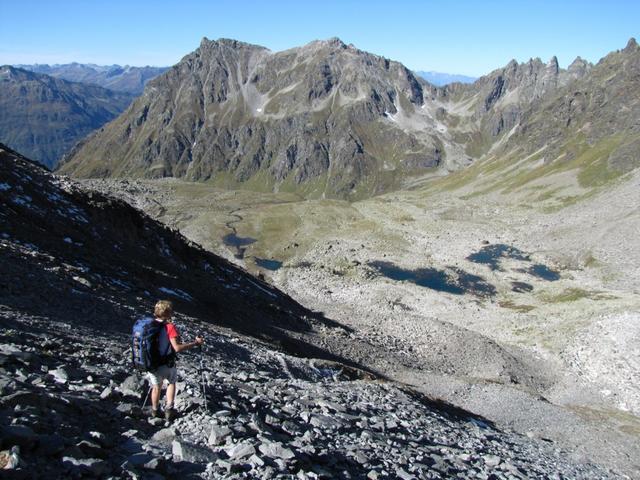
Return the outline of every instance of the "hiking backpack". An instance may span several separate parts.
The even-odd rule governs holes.
[[[132,359],[134,367],[138,370],[143,371],[152,371],[163,365],[170,365],[174,359],[174,354],[166,330],[164,322],[160,322],[151,317],[145,317],[136,321],[133,327],[132,340]]]

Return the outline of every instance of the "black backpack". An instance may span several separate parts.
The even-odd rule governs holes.
[[[132,337],[132,361],[135,368],[140,371],[152,371],[163,365],[170,365],[174,363],[175,359],[174,353],[167,334],[164,322],[160,322],[150,317],[143,317],[134,323]]]

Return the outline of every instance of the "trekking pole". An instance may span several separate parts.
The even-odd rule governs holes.
[[[202,345],[199,345],[200,365],[199,365],[201,381],[201,389],[204,401],[204,407],[205,411],[208,411],[207,402],[206,391],[206,387],[204,369],[204,365],[203,350]]]
[[[142,407],[142,409],[143,411],[146,406],[146,404],[149,398],[150,394],[152,390],[152,386],[150,385],[149,389],[145,398]]]

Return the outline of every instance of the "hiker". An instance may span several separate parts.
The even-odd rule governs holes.
[[[177,371],[175,364],[176,353],[204,344],[204,339],[201,337],[196,337],[194,342],[188,343],[180,343],[179,333],[171,320],[173,315],[173,307],[172,302],[165,300],[161,300],[156,303],[154,310],[155,321],[163,323],[165,328],[158,340],[159,347],[162,348],[163,343],[166,345],[167,338],[169,343],[165,349],[170,353],[164,357],[163,363],[157,369],[148,372],[148,378],[151,385],[151,403],[152,405],[151,416],[156,419],[159,415],[158,409],[161,391],[164,380],[167,380],[168,384],[166,395],[166,401],[164,414],[166,420],[170,420],[175,417],[173,409],[176,389]],[[167,334],[165,338],[161,337],[163,333]]]

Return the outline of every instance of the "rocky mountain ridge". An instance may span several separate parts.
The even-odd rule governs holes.
[[[52,77],[71,81],[97,85],[115,91],[127,93],[137,96],[141,94],[147,82],[168,69],[168,67],[158,67],[148,66],[138,67],[126,65],[125,66],[115,65],[104,66],[92,64],[83,64],[75,62],[68,64],[58,64],[50,65],[46,64],[16,65],[17,68],[48,75]]]
[[[542,131],[543,127],[524,124],[548,105],[562,103],[574,85],[582,85],[594,94],[599,87],[598,69],[578,57],[566,70],[560,68],[555,56],[546,64],[537,58],[521,65],[514,61],[472,83],[433,87],[400,64],[362,51],[335,38],[276,53],[260,47],[231,40],[210,41],[205,38],[198,49],[150,84],[148,92],[136,101],[124,115],[78,145],[61,167],[61,172],[84,177],[125,177],[154,178],[170,176],[192,180],[206,180],[216,186],[264,191],[291,191],[308,198],[341,198],[353,200],[409,186],[421,178],[458,170],[487,158],[490,154],[518,149],[524,138],[511,139],[514,128]],[[571,141],[575,132],[564,125],[554,125],[554,135]],[[607,57],[634,57],[633,47]]]
[[[8,66],[1,66],[0,71],[0,140],[45,165],[51,167],[82,138],[114,118],[126,108],[133,98],[130,94],[111,91],[101,87],[72,82]]]
[[[543,69],[538,63],[538,70],[546,73],[527,89],[529,98],[542,88],[552,88],[551,92],[542,96],[535,102],[520,103],[522,88],[505,92],[496,86],[505,83],[502,71],[485,85],[484,92],[499,92],[490,113],[479,117],[477,112],[484,109],[483,103],[493,95],[476,96],[464,86],[452,91],[466,99],[465,118],[480,125],[481,133],[467,146],[483,156],[469,168],[425,187],[439,189],[438,184],[446,190],[457,189],[461,195],[500,195],[535,202],[553,200],[549,208],[559,209],[588,198],[608,187],[639,167],[640,160],[637,154],[640,137],[638,126],[640,119],[640,87],[638,83],[640,64],[640,48],[632,38],[624,49],[611,53],[592,66],[578,58],[567,71],[552,75],[556,68],[550,63]]]
[[[196,180],[209,180],[230,186],[251,183],[268,190],[302,189],[315,196],[357,196],[383,190],[396,182],[395,173],[400,170],[429,170],[443,161],[441,143],[433,132],[419,130],[407,132],[397,126],[402,111],[415,112],[434,88],[398,63],[360,51],[336,39],[314,42],[299,48],[273,54],[261,47],[230,40],[211,41],[204,39],[199,48],[165,74],[150,83],[146,93],[104,133],[94,135],[72,152],[61,171],[87,176],[132,175],[153,177],[176,176]]]

